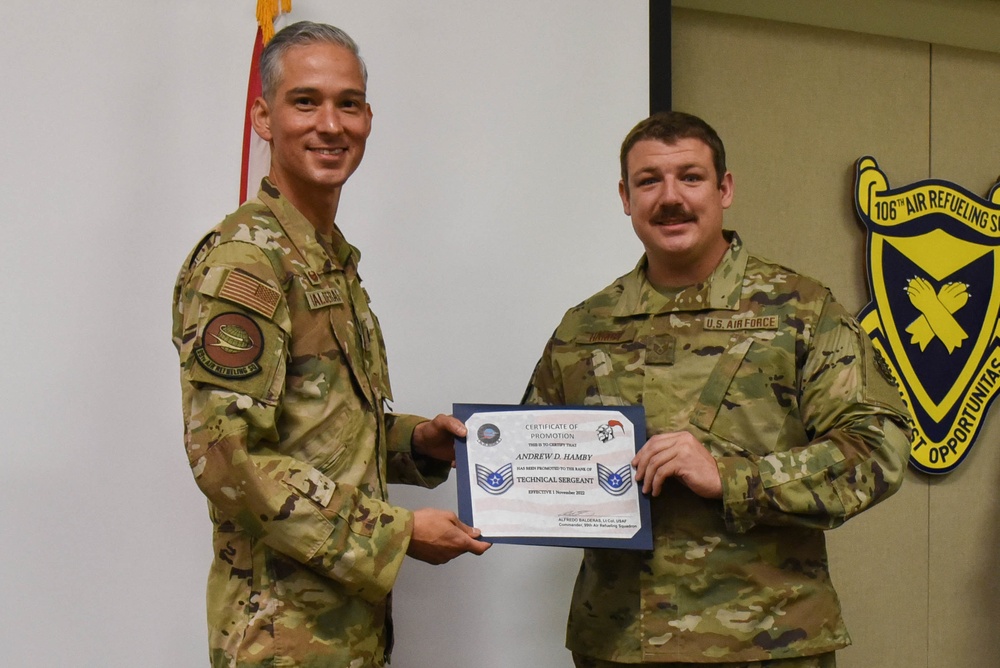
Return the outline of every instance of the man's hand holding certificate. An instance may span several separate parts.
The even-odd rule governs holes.
[[[634,479],[633,461],[638,445],[645,443],[644,414],[641,406],[539,407],[455,404],[453,415],[464,422],[469,432],[464,442],[457,443],[459,513],[463,522],[482,530],[484,540],[525,544],[652,549],[648,501]]]

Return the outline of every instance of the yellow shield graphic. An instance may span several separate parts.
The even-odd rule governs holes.
[[[871,300],[859,315],[860,323],[889,364],[916,425],[910,463],[926,473],[948,473],[964,460],[975,440],[988,409],[1000,388],[1000,350],[997,327],[1000,310],[1000,195],[996,186],[985,200],[954,184],[938,180],[926,180],[892,190],[873,157],[863,157],[857,162],[855,200],[856,212],[868,231],[868,278]]]

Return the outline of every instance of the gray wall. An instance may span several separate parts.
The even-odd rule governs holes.
[[[204,583],[210,558],[209,521],[183,455],[176,358],[169,341],[169,296],[179,263],[201,233],[236,206],[246,77],[254,29],[253,2],[8,2],[0,28],[4,78],[0,164],[0,255],[0,425],[0,666],[205,666]],[[340,24],[358,39],[369,66],[374,129],[364,164],[346,188],[338,222],[363,253],[362,272],[386,334],[397,410],[433,415],[456,402],[516,402],[548,335],[564,310],[631,268],[640,251],[616,195],[618,143],[647,109],[647,1],[505,0],[501,3],[295,0],[293,16]],[[895,185],[935,176],[984,193],[997,170],[998,72],[1000,5],[986,0],[886,0],[868,29],[842,21],[866,22],[862,0],[767,1],[676,0],[705,11],[675,10],[675,102],[713,121],[727,141],[738,194],[727,219],[755,249],[825,280],[855,310],[865,302],[862,231],[850,212],[851,163],[864,151],[875,154]],[[831,535],[833,570],[857,645],[841,654],[843,667],[994,666],[998,648],[996,562],[998,493],[997,420],[992,415],[966,464],[942,480],[911,474],[900,495]],[[578,551],[497,545],[480,559],[466,557],[437,569],[411,560],[401,572],[395,601],[398,639],[394,668],[571,665],[561,642]],[[434,491],[393,487],[394,501],[407,506],[455,507],[453,481]],[[951,11],[973,51],[943,31],[942,8]],[[757,18],[726,17],[753,7]]]
[[[4,242],[0,248],[0,348],[5,358],[0,389],[4,457],[0,469],[0,666],[207,666],[203,588],[211,555],[210,524],[183,454],[176,356],[169,339],[171,286],[181,261],[199,235],[237,205],[243,108],[254,29],[253,1],[63,2],[7,3],[0,26],[0,57],[4,64],[0,190]],[[374,128],[365,161],[346,189],[338,221],[363,254],[362,271],[387,339],[397,410],[434,415],[457,402],[517,402],[542,347],[563,311],[631,267],[640,251],[616,195],[618,142],[647,108],[646,2],[505,0],[501,3],[295,0],[293,17],[338,23],[358,40],[369,66]],[[432,666],[571,665],[562,643],[568,595],[579,554],[570,550],[497,546],[481,559],[465,558],[439,569],[409,561],[401,571],[396,600],[398,643],[394,668]],[[455,486],[427,492],[393,487],[394,500],[409,507],[455,507]]]
[[[869,300],[866,281],[865,231],[853,211],[854,163],[861,155],[874,155],[894,188],[929,178],[944,179],[985,196],[1000,170],[1000,107],[994,97],[1000,83],[1000,54],[897,38],[729,14],[674,8],[674,104],[711,119],[725,141],[735,181],[734,203],[726,217],[752,249],[822,279],[850,311],[857,313]],[[994,407],[965,463],[946,476],[930,477],[910,471],[899,494],[829,534],[831,569],[855,645],[837,654],[839,668],[996,668],[1000,651],[1000,584],[993,574],[997,563],[1000,460],[1000,422]],[[1000,4],[994,4],[992,19],[1000,18]]]

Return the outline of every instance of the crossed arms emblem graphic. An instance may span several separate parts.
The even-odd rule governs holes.
[[[925,350],[928,344],[936,338],[940,339],[950,354],[969,337],[953,315],[969,301],[968,285],[960,282],[951,282],[944,285],[936,294],[933,287],[925,278],[915,277],[908,281],[906,291],[913,306],[922,314],[905,329],[911,336],[910,342],[919,345],[921,351]]]

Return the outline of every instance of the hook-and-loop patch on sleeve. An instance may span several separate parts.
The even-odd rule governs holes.
[[[198,335],[191,352],[194,361],[186,366],[189,381],[206,383],[239,392],[266,401],[276,399],[272,385],[275,373],[285,356],[286,333],[272,320],[281,302],[282,292],[254,276],[237,268],[217,265],[209,269],[198,287]]]

